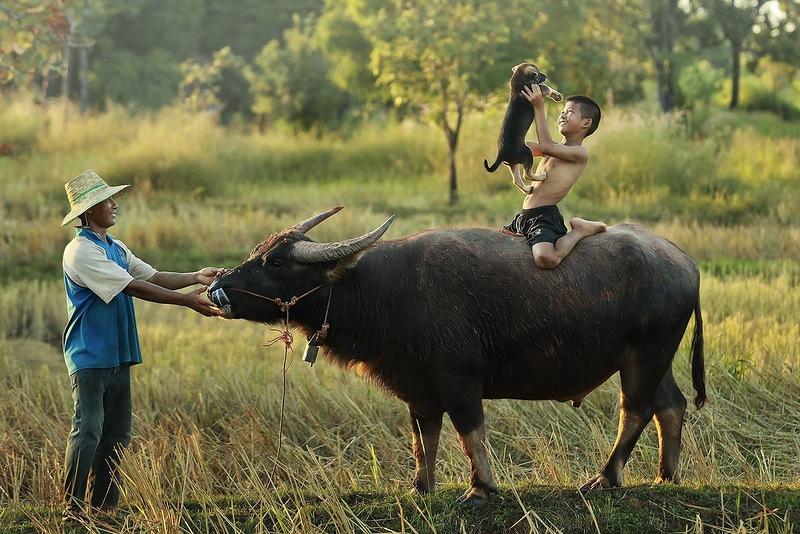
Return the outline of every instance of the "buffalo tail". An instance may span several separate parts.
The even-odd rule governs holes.
[[[498,157],[491,167],[488,165],[488,161],[484,158],[484,166],[487,171],[491,173],[495,172],[502,162],[501,161],[499,155]]]
[[[693,386],[697,394],[694,400],[695,405],[699,410],[707,401],[705,378],[703,326],[700,304],[699,294],[694,312],[695,314],[695,326],[693,334],[691,346],[692,364],[692,380]]]

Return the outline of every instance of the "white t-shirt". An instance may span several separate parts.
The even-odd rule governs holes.
[[[107,257],[105,251],[101,246],[82,236],[78,235],[68,243],[64,251],[62,266],[64,271],[71,280],[80,286],[88,288],[103,300],[107,304],[133,280],[147,280],[156,274],[157,270],[133,254],[123,242],[117,239],[113,239],[114,243],[119,245],[125,252],[128,265],[127,271]]]

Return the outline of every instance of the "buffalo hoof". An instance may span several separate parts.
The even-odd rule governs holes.
[[[474,507],[484,506],[489,500],[489,495],[484,489],[473,487],[458,499],[459,503],[468,505]]]
[[[410,492],[412,494],[426,495],[432,492],[428,484],[422,481],[415,481],[413,487]]]
[[[620,484],[615,484],[610,481],[607,477],[601,474],[598,474],[590,479],[583,485],[581,486],[579,491],[582,493],[586,493],[592,490],[597,490],[608,489],[614,487],[616,487]]]
[[[653,483],[656,484],[664,484],[671,483],[676,485],[680,484],[680,478],[677,474],[672,476],[664,475],[660,475],[656,477]]]

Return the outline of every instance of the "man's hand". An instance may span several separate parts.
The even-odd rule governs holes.
[[[207,299],[206,294],[207,288],[204,286],[185,294],[187,302],[185,304],[186,306],[207,317],[221,316],[223,312]]]
[[[531,87],[525,86],[521,92],[521,93],[531,104],[534,108],[538,108],[543,106],[544,101],[544,97],[540,87],[536,84],[532,84]]]
[[[221,268],[210,267],[206,267],[198,271],[194,274],[194,278],[196,282],[207,286],[211,284],[217,277],[222,275],[228,270]]]

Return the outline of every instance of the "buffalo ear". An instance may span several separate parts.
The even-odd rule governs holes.
[[[353,268],[357,265],[363,255],[367,251],[365,249],[338,260],[332,269],[327,273],[327,277],[330,282],[336,282],[340,280]]]

